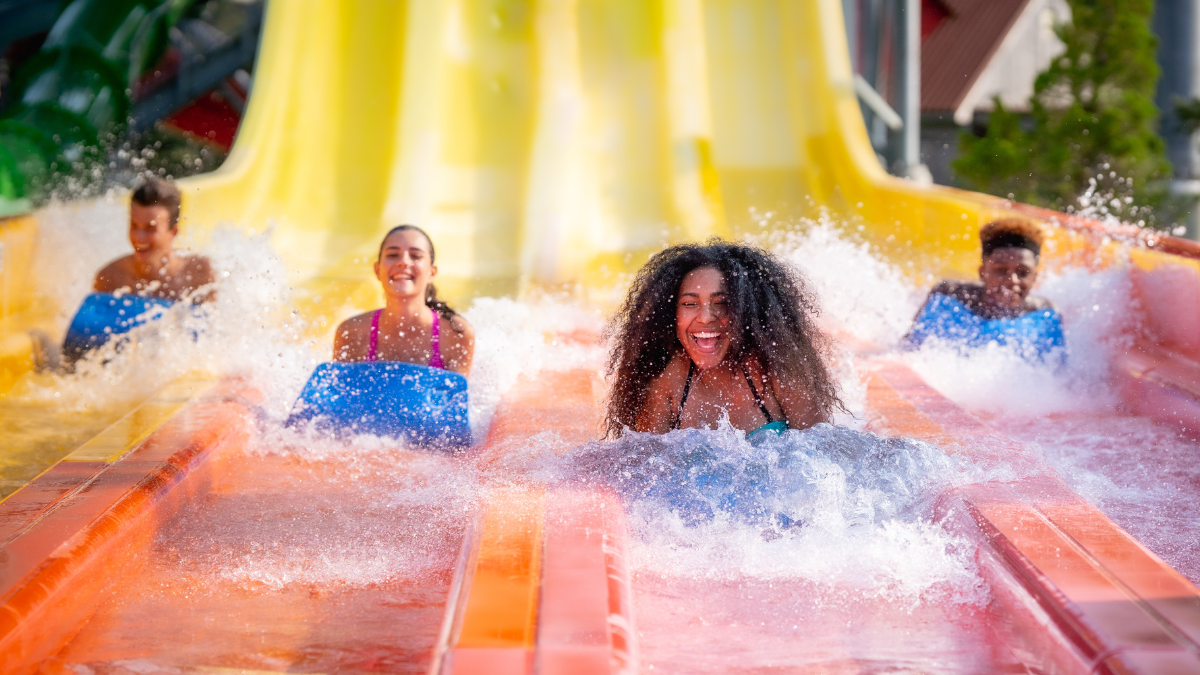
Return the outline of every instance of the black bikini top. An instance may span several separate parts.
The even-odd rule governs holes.
[[[685,385],[683,389],[678,411],[676,417],[672,426],[672,430],[679,429],[684,411],[684,407],[686,403],[696,370],[694,362],[690,362],[688,375]],[[742,363],[742,370],[745,380],[751,391],[757,405],[769,424],[775,421],[765,405],[752,381],[745,364],[746,363]]]

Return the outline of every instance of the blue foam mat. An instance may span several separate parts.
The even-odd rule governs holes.
[[[86,297],[67,330],[62,349],[64,357],[74,361],[88,351],[104,345],[114,337],[125,333],[152,320],[157,315],[150,310],[172,306],[174,302],[166,299],[125,294],[119,297],[105,293],[93,293]]]
[[[351,363],[330,362],[319,365],[308,380],[286,425],[293,426],[314,420],[316,427],[338,433],[362,433],[403,438],[410,443],[423,446],[463,447],[471,444],[467,379],[458,373],[416,364],[395,362]]]
[[[1026,358],[1043,359],[1055,353],[1063,354],[1065,340],[1060,313],[1052,309],[1039,310],[1012,319],[986,319],[974,313],[959,300],[939,293],[931,295],[924,307],[920,311],[906,340],[909,347],[918,347],[931,337],[968,348],[977,348],[993,343],[1014,348]]]

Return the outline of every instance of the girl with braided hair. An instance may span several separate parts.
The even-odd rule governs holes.
[[[333,351],[333,360],[353,362],[397,361],[426,365],[468,375],[473,355],[474,330],[464,318],[438,298],[432,280],[437,274],[434,245],[427,233],[413,225],[400,225],[389,231],[382,241],[374,272],[382,287],[386,301],[385,307],[346,319],[336,330]]]

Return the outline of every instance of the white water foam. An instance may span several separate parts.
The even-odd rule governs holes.
[[[1097,272],[1075,268],[1043,273],[1034,293],[1047,297],[1062,314],[1069,356],[1066,367],[1057,369],[1026,361],[1016,351],[995,344],[968,353],[931,340],[915,351],[905,352],[900,344],[929,291],[897,266],[888,262],[840,224],[827,218],[804,223],[804,227],[775,239],[774,250],[801,268],[820,295],[825,323],[836,333],[843,333],[902,358],[931,385],[952,400],[968,409],[986,414],[1037,415],[1056,411],[1079,410],[1082,403],[1095,409],[1114,406],[1116,398],[1108,385],[1108,366],[1114,354],[1125,348],[1127,329],[1136,319],[1136,308],[1132,304],[1127,272],[1120,268]]]
[[[826,318],[832,325],[905,361],[934,388],[958,404],[1041,453],[1070,486],[1196,583],[1200,581],[1200,561],[1195,523],[1200,514],[1188,506],[1200,482],[1193,461],[1200,444],[1182,436],[1174,429],[1147,419],[1124,415],[1110,380],[1109,365],[1115,356],[1127,350],[1140,317],[1127,270],[1120,266],[1100,271],[1071,267],[1043,273],[1034,292],[1048,298],[1063,316],[1068,358],[1065,367],[1055,368],[1026,361],[1008,350],[994,345],[966,353],[929,342],[916,352],[901,352],[898,344],[928,290],[858,242],[839,225],[827,220],[811,223],[776,243],[776,251],[797,263],[821,292]],[[1083,214],[1107,218],[1105,212]]]
[[[924,602],[986,604],[989,597],[974,565],[974,545],[931,521],[932,505],[938,496],[955,485],[983,480],[991,475],[928,444],[825,425],[749,444],[742,433],[724,424],[718,430],[678,430],[663,436],[633,433],[616,442],[593,444],[569,458],[580,480],[612,484],[628,503],[632,560],[639,573],[718,580],[803,580],[815,584],[818,592],[895,603],[910,609]]]

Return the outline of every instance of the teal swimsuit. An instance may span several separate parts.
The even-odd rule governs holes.
[[[774,420],[764,403],[752,381],[743,363],[742,370],[743,374],[758,406],[766,419],[767,423],[747,433],[745,438],[749,440],[766,435],[770,433],[781,434],[789,428],[786,420]],[[682,394],[677,415],[671,429],[679,429],[684,412],[684,408],[696,370],[694,362],[690,362],[689,371]]]

